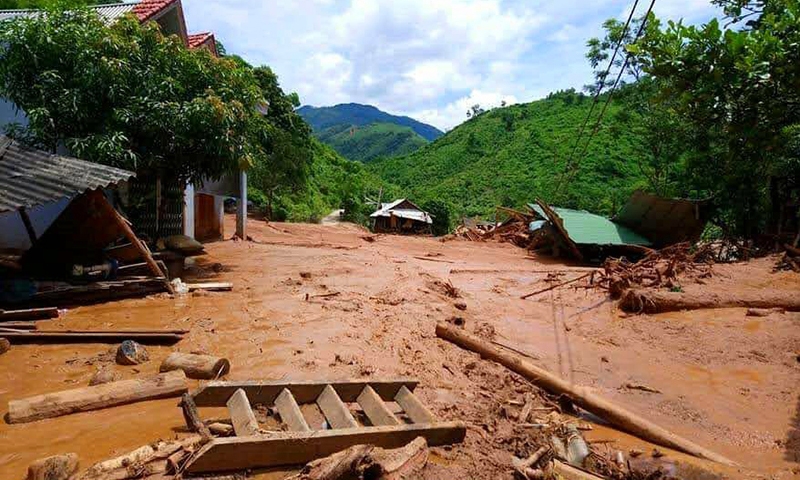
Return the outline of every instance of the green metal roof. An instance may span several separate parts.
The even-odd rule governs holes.
[[[569,236],[575,244],[584,245],[588,244],[603,245],[631,245],[650,246],[651,242],[630,229],[615,223],[605,217],[580,210],[552,207],[553,211],[563,220],[563,225]],[[528,204],[541,218],[548,218],[543,211],[537,204]]]

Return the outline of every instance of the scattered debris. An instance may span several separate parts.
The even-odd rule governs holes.
[[[159,441],[152,445],[146,445],[121,456],[95,464],[84,473],[76,478],[78,480],[132,480],[146,478],[174,478],[176,474],[181,473],[186,462],[202,443],[203,439],[199,436],[191,436],[180,440],[169,442]]]
[[[427,441],[423,437],[418,437],[405,446],[394,449],[385,449],[371,445],[355,445],[345,450],[307,464],[300,473],[286,480],[358,480],[381,479],[387,480],[409,478],[416,478],[416,474],[427,465],[428,453]]]
[[[423,256],[414,256],[413,258],[420,260],[428,261],[433,262],[445,263],[452,264],[456,262],[440,259]]]
[[[589,277],[593,277],[594,271],[589,273],[585,274],[567,281],[556,284],[551,286],[520,297],[523,300],[558,288],[575,283],[579,281]]]
[[[623,388],[631,390],[637,390],[646,392],[651,393],[655,393],[659,394],[663,392],[648,386],[642,384],[630,383],[624,383]]]
[[[465,302],[462,301],[454,303],[454,307],[459,310],[464,311],[467,309],[467,305]]]
[[[463,348],[479,353],[484,358],[495,361],[526,378],[538,386],[556,395],[565,395],[576,405],[602,418],[623,430],[634,434],[648,441],[670,447],[698,457],[733,466],[733,462],[686,439],[678,436],[631,412],[600,397],[583,387],[574,385],[514,355],[500,350],[480,338],[470,335],[459,329],[455,329],[441,322],[436,328],[436,335]]]
[[[746,316],[759,317],[767,317],[773,314],[783,314],[786,310],[783,308],[773,308],[769,309],[757,308],[749,308],[746,313]]]
[[[120,379],[120,377],[118,373],[109,368],[100,368],[92,377],[89,382],[89,386],[94,386],[112,382],[116,381]]]
[[[544,446],[540,448],[526,459],[521,459],[516,457],[512,457],[512,462],[515,472],[519,476],[523,479],[536,480],[543,478],[544,472],[540,469],[533,469],[549,451],[549,447]]]
[[[174,371],[143,379],[123,380],[104,384],[45,394],[18,400],[9,400],[7,419],[10,424],[26,423],[75,413],[100,409],[147,400],[177,396],[187,391],[185,374],[181,371]]]
[[[164,360],[160,366],[160,372],[166,372],[176,370],[182,370],[188,378],[209,380],[219,378],[229,373],[230,369],[230,363],[228,359],[214,356],[175,352],[173,352]]]
[[[73,453],[53,456],[36,461],[29,466],[28,471],[27,480],[69,480],[78,470],[79,463],[77,454]]]
[[[145,347],[132,340],[126,340],[118,347],[115,359],[117,364],[130,366],[131,365],[138,365],[149,361],[149,354]]]

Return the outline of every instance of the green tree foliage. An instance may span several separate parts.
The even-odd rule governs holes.
[[[433,219],[432,231],[435,236],[440,236],[448,234],[452,228],[451,210],[449,205],[443,201],[434,199],[425,202],[419,207],[431,215]]]
[[[791,148],[800,118],[800,30],[800,5],[794,0],[776,0],[768,2],[720,1],[735,22],[748,19],[743,28],[724,29],[716,19],[700,27],[670,22],[663,28],[654,18],[646,36],[630,48],[642,64],[644,71],[655,79],[659,86],[656,98],[669,103],[689,127],[693,152],[687,168],[691,183],[712,193],[719,208],[720,221],[730,234],[751,236],[765,229],[775,230],[784,204],[798,201],[797,171],[787,170],[795,153]]]
[[[178,37],[164,37],[153,23],[142,25],[130,16],[107,27],[94,12],[79,9],[68,12],[52,9],[46,14],[0,23],[0,94],[22,108],[29,117],[28,136],[40,146],[53,150],[64,142],[76,156],[89,160],[144,172],[155,172],[168,179],[197,182],[205,178],[216,178],[262,154],[258,145],[251,141],[253,123],[259,116],[255,108],[263,99],[252,71],[228,59],[216,59],[204,50],[188,51]]]
[[[75,7],[88,5],[120,3],[118,0],[0,0],[0,9],[35,9],[48,8],[59,5],[63,7]]]

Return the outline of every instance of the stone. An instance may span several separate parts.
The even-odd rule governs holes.
[[[120,346],[117,350],[116,357],[116,362],[121,365],[138,365],[149,361],[149,355],[146,349],[141,345],[134,341],[126,340]]]
[[[68,480],[78,471],[78,454],[70,453],[68,454],[54,456],[38,460],[29,466],[27,480]]]
[[[93,386],[107,383],[119,380],[120,376],[114,371],[110,369],[104,368],[97,371],[90,380],[89,386]]]
[[[9,351],[11,347],[10,341],[4,338],[0,338],[0,355],[1,355]]]

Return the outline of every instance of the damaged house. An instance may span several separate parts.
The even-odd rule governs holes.
[[[163,263],[158,264],[144,242],[137,238],[128,222],[113,206],[123,193],[135,173],[121,169],[54,154],[27,147],[0,135],[0,231],[0,306],[24,304],[51,304],[62,305],[64,301],[92,301],[171,290]]]
[[[409,200],[405,199],[400,199],[391,203],[385,204],[381,204],[381,208],[369,216],[373,221],[373,231],[380,233],[400,233],[423,234],[431,233],[431,229],[433,222],[432,217]]]
[[[137,176],[129,181],[127,186],[132,201],[129,205],[128,215],[137,232],[150,239],[166,236],[182,234],[202,241],[222,239],[226,234],[223,229],[224,203],[226,199],[235,198],[238,206],[236,228],[236,234],[241,238],[246,238],[247,200],[247,174],[243,169],[216,181],[208,180],[198,184],[167,183],[153,173],[137,172]],[[132,15],[143,23],[154,22],[164,34],[177,36],[188,49],[207,49],[214,57],[218,55],[216,38],[212,32],[189,33],[181,0],[133,0],[124,2],[90,6],[105,22],[112,23],[126,15]],[[4,129],[11,124],[27,125],[26,114],[12,103],[0,98],[0,128]],[[38,15],[38,10],[0,10],[0,22],[23,16]],[[51,222],[66,205],[62,203],[46,213]],[[69,155],[67,150],[58,153]]]

